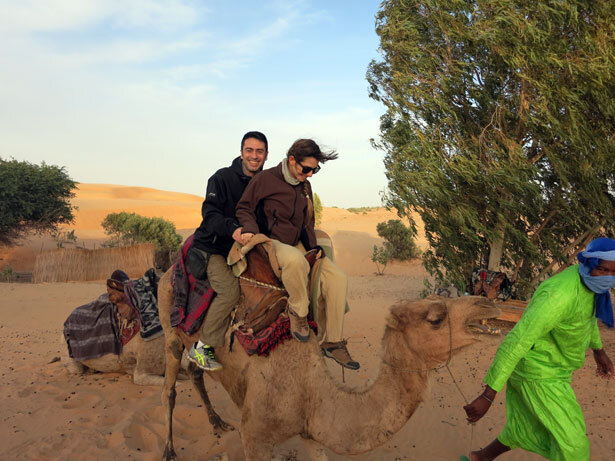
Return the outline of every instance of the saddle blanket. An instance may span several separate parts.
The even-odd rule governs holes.
[[[292,338],[290,330],[290,319],[285,315],[280,315],[271,325],[254,334],[244,333],[237,329],[233,334],[249,356],[256,354],[262,356],[267,356],[281,343]],[[318,330],[318,325],[313,321],[309,319],[308,324],[317,336]]]

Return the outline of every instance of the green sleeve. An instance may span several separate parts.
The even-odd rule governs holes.
[[[569,303],[562,292],[567,291],[554,286],[547,281],[538,288],[520,320],[506,337],[498,349],[493,362],[485,378],[484,382],[496,391],[500,391],[514,370],[518,363],[532,347],[537,340],[553,329],[564,316],[569,307]]]
[[[594,317],[589,347],[593,349],[601,349],[603,346],[600,335],[598,325],[597,319],[595,318]]]

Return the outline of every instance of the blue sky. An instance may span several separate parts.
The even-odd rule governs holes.
[[[270,147],[268,166],[275,166],[295,139],[308,136],[339,152],[341,158],[326,165],[311,183],[326,206],[350,207],[379,205],[386,182],[381,152],[372,149],[369,139],[378,136],[379,118],[385,108],[369,98],[365,74],[370,60],[378,57],[378,38],[373,27],[379,1],[266,1],[262,2],[157,0],[0,0],[0,147],[0,156],[65,166],[74,181],[130,185],[203,195],[207,178],[238,155],[240,139],[245,132],[258,129],[268,136]]]

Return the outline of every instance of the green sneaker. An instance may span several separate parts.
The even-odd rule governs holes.
[[[223,368],[221,364],[216,360],[213,348],[208,346],[203,346],[197,347],[193,346],[190,350],[187,357],[190,361],[194,363],[200,368],[206,371],[217,371]]]

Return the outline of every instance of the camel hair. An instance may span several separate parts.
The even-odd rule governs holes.
[[[369,388],[357,392],[335,381],[328,372],[318,344],[313,335],[306,344],[291,339],[279,345],[268,357],[250,356],[236,343],[230,352],[228,347],[216,349],[216,356],[223,366],[222,370],[207,374],[220,382],[242,413],[240,431],[246,461],[270,461],[275,446],[296,435],[301,436],[312,459],[327,460],[323,445],[339,455],[355,455],[369,451],[383,444],[402,428],[423,400],[430,370],[446,361],[454,354],[477,341],[479,337],[472,326],[484,319],[496,317],[500,312],[490,300],[482,297],[466,296],[458,298],[445,298],[402,301],[390,308],[382,341],[382,361],[377,379]],[[161,399],[165,410],[167,436],[163,461],[177,460],[172,439],[172,415],[176,397],[175,384],[183,349],[192,345],[192,340],[170,325],[170,314],[172,303],[171,270],[159,281],[159,311],[166,338],[166,370]],[[209,419],[215,432],[231,430],[232,426],[223,421],[213,408],[204,385],[202,370],[190,363],[188,369],[194,385],[206,407]]]
[[[139,385],[162,386],[164,381],[165,363],[165,339],[163,335],[145,342],[138,333],[123,347],[119,355],[111,353],[95,358],[79,361],[70,357],[64,335],[61,335],[62,350],[61,361],[69,373],[79,375],[85,373],[88,369],[104,373],[124,373],[132,375],[133,383]],[[126,303],[122,292],[107,288],[109,300],[117,305],[119,310],[129,316],[128,320],[133,320],[136,314]],[[183,372],[187,367],[188,361],[184,358],[180,379],[187,379]]]

